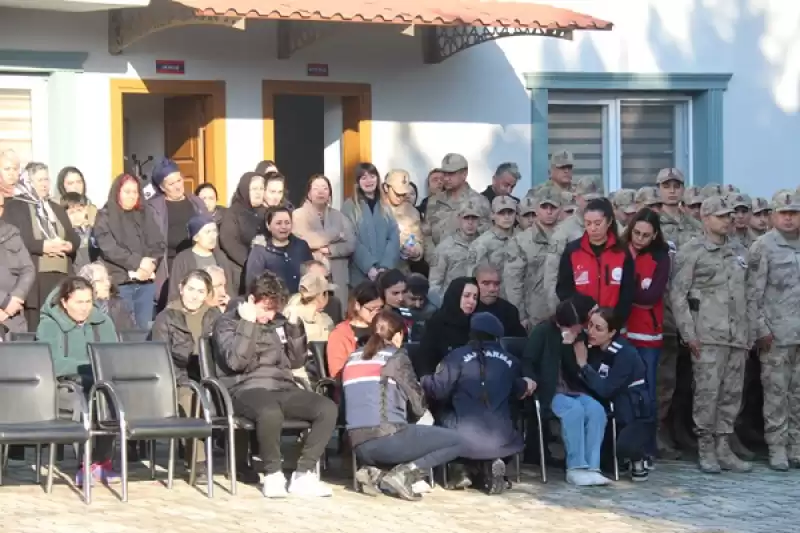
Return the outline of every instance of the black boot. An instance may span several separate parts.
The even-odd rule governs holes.
[[[416,477],[416,471],[419,469],[412,463],[398,465],[383,476],[379,485],[381,489],[395,494],[401,498],[410,501],[417,501],[421,499],[420,495],[413,492],[412,485]]]
[[[447,473],[447,488],[453,490],[462,490],[472,486],[472,482],[467,471],[467,469],[463,464],[456,462],[451,462],[446,465]]]

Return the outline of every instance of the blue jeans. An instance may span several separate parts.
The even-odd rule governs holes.
[[[412,462],[421,470],[427,470],[454,460],[460,456],[462,445],[460,436],[455,430],[434,426],[410,425],[391,435],[376,438],[365,442],[357,446],[354,450],[358,458],[364,463],[371,465],[381,465],[392,466]]]
[[[118,288],[120,296],[129,306],[133,311],[137,328],[144,330],[149,330],[153,320],[155,304],[154,300],[155,296],[156,288],[154,281],[145,283],[135,282],[120,285]]]
[[[551,406],[552,412],[560,419],[562,435],[566,454],[566,469],[581,469],[600,470],[600,463],[601,447],[604,439],[607,416],[605,409],[598,401],[585,394],[578,394],[573,396],[557,393],[553,398]]]
[[[657,413],[658,408],[656,387],[657,373],[661,351],[661,348],[637,347],[638,352],[646,367],[645,376],[647,386],[651,399],[652,413]],[[652,434],[647,440],[645,447],[645,452],[648,456],[655,457],[657,451],[656,438],[656,426],[653,426]]]

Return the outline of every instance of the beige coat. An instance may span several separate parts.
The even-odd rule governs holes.
[[[355,233],[351,223],[340,211],[329,207],[321,219],[317,211],[307,200],[302,206],[293,212],[293,233],[307,242],[312,251],[314,258],[327,264],[331,273],[333,281],[337,286],[336,295],[342,302],[346,302],[348,298],[348,268],[349,258],[354,253],[356,242]],[[330,256],[326,256],[318,251],[324,247],[328,247],[330,251]]]
[[[410,235],[414,235],[417,244],[424,254],[423,236],[421,232],[421,220],[419,212],[416,208],[407,202],[403,202],[397,206],[392,205],[388,201],[383,205],[393,215],[398,227],[400,248],[402,249]],[[406,273],[410,272],[408,261],[402,258],[398,267]]]

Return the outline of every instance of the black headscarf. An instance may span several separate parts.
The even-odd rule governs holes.
[[[473,277],[464,276],[457,278],[451,282],[447,288],[443,297],[442,306],[436,312],[441,320],[445,323],[469,329],[470,319],[470,315],[465,314],[461,307],[461,298],[466,285],[471,285],[478,286],[477,280]]]
[[[133,254],[148,257],[159,257],[163,252],[163,243],[160,239],[161,231],[153,217],[147,215],[144,194],[141,181],[132,176],[125,174],[120,174],[112,183],[105,208],[108,214],[109,228],[118,246],[129,251]],[[137,185],[139,192],[139,206],[129,211],[124,210],[119,203],[119,197],[121,186],[127,181],[131,181]]]
[[[231,204],[229,210],[236,218],[239,229],[239,236],[243,244],[250,246],[252,239],[258,235],[262,235],[266,233],[266,224],[265,220],[266,208],[264,205],[253,207],[250,201],[249,190],[251,182],[254,178],[264,179],[263,176],[255,172],[246,172],[242,176],[235,192],[231,200]]]
[[[255,172],[246,172],[240,178],[238,186],[231,199],[231,209],[239,211],[242,210],[248,210],[259,209],[253,207],[250,201],[249,192],[250,184],[254,178],[258,178],[264,180],[263,176]]]

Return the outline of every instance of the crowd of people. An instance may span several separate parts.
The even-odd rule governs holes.
[[[494,495],[507,489],[506,463],[517,454],[536,456],[528,398],[538,398],[546,431],[557,420],[568,482],[581,487],[611,483],[601,471],[610,416],[616,421],[616,454],[633,481],[645,481],[658,459],[675,459],[694,445],[702,472],[751,471],[751,453],[736,436],[738,426],[754,427],[752,387],[762,384],[764,436],[773,470],[800,468],[800,333],[791,311],[800,305],[800,194],[782,189],[771,200],[751,198],[730,186],[685,187],[684,174],[674,167],[660,170],[650,186],[603,195],[602,185],[590,178],[573,179],[574,158],[566,149],[551,154],[550,177],[520,199],[511,195],[521,176],[515,163],[500,164],[486,190],[479,193],[468,185],[469,163],[461,154],[450,154],[427,176],[427,196],[421,202],[409,172],[397,168],[383,176],[369,162],[357,165],[354,192],[339,211],[331,206],[332,185],[325,175],[311,175],[300,207],[287,201],[286,179],[271,160],[242,175],[228,207],[222,207],[212,183],[187,192],[177,163],[166,158],[156,164],[148,184],[127,173],[114,178],[105,205],[98,208],[87,199],[85,178],[76,167],[62,168],[53,187],[47,165],[33,161],[22,167],[14,151],[0,151],[0,320],[5,338],[27,331],[50,345],[57,376],[89,389],[93,380],[86,345],[97,341],[115,342],[122,331],[143,330],[170,350],[177,379],[200,379],[198,355],[203,338],[210,338],[218,374],[231,395],[235,413],[255,422],[254,442],[264,475],[263,482],[245,453],[240,453],[239,480],[261,484],[266,497],[332,494],[315,469],[338,423],[346,428],[345,446],[358,460],[356,479],[361,492],[417,500],[431,488],[424,478],[435,467],[444,466],[448,488],[476,487]],[[280,427],[286,419],[309,422],[290,480],[285,479]],[[109,438],[95,438],[93,481],[116,482]],[[184,460],[205,476],[203,449],[183,445]],[[325,369],[314,368],[310,342],[326,342]],[[191,417],[193,396],[179,394],[180,411]],[[526,339],[522,350],[510,350],[504,338]],[[691,371],[679,379],[683,354],[688,354]],[[334,389],[314,387],[325,376],[335,380]]]

